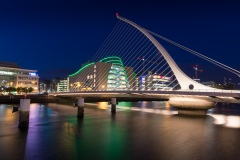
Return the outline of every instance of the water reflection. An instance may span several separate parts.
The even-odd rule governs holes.
[[[0,115],[4,117],[0,119],[1,130],[0,131],[0,145],[3,146],[0,151],[0,159],[230,159],[239,157],[240,139],[239,134],[240,118],[238,112],[238,106],[234,107],[225,114],[222,113],[227,109],[227,106],[220,106],[210,111],[206,117],[187,117],[176,115],[177,111],[167,103],[163,102],[119,102],[117,109],[117,114],[113,115],[109,110],[110,106],[106,103],[90,104],[86,104],[84,119],[77,119],[77,109],[69,105],[52,104],[31,104],[30,111],[30,126],[28,130],[22,131],[17,128],[18,120],[18,114],[10,114],[11,107],[6,105],[0,105]]]
[[[6,105],[0,104],[0,123],[2,122],[6,123],[10,123],[13,124],[16,120],[17,118],[18,120],[18,116],[11,116],[12,114],[12,106],[14,105]],[[14,106],[16,106],[15,104]]]
[[[221,125],[225,127],[234,128],[240,128],[240,116],[232,115],[228,115],[212,114],[207,114],[213,117],[215,119],[213,123],[217,125]]]
[[[21,160],[22,159],[24,158],[24,152],[26,141],[27,134],[27,130],[20,130],[18,127],[18,113],[12,113],[12,105],[6,105],[0,104],[0,151],[0,159],[19,159],[19,156]],[[17,148],[18,144],[21,149],[19,149]]]
[[[158,114],[165,115],[175,115],[179,112],[172,107],[171,107],[169,103],[167,102],[157,102],[159,101],[153,102],[148,102],[145,101],[141,102],[119,102],[117,106],[118,112],[121,111],[128,110],[137,111],[141,112]],[[213,124],[220,125],[231,128],[240,128],[240,115],[233,115],[235,114],[240,114],[239,109],[236,109],[236,105],[229,104],[231,105],[223,104],[219,104],[216,108],[209,110],[207,115],[208,115],[214,118]],[[99,109],[105,109],[109,110],[110,108],[110,104],[109,106],[107,102],[100,102],[97,104]],[[222,113],[220,112],[227,113],[227,115],[221,114],[216,114],[218,113]]]
[[[109,107],[108,102],[98,102],[97,105],[99,109],[108,109]]]
[[[152,101],[154,102],[141,101],[143,102],[119,102],[117,106],[117,112],[127,110],[138,111],[142,112],[158,114],[165,115],[173,115],[178,114],[178,111],[171,107],[169,103],[167,102]],[[111,105],[110,107],[107,102],[98,102],[97,105],[98,108],[101,109],[110,110]]]

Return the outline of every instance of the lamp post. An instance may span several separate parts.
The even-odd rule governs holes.
[[[102,90],[106,89],[105,88],[105,85],[102,85]]]

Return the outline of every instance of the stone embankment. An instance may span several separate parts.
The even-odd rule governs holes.
[[[77,99],[71,98],[61,98],[52,96],[44,95],[27,95],[26,97],[27,99],[31,99],[31,103],[72,103],[77,102]],[[25,99],[25,96],[23,95],[12,95],[4,96],[6,95],[2,96],[4,95],[0,96],[0,104],[18,104],[20,103],[20,99]]]

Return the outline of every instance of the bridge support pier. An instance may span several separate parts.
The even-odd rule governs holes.
[[[77,104],[78,110],[77,117],[79,118],[83,118],[84,116],[84,98],[78,98],[78,106]]]
[[[207,110],[214,107],[216,104],[216,102],[213,102],[197,98],[185,97],[174,97],[169,99],[169,104],[174,107],[178,109],[178,114],[183,115],[206,115]]]
[[[30,99],[20,99],[20,104],[19,119],[19,123],[18,127],[21,128],[27,128],[29,125],[29,121],[30,105]]]
[[[116,113],[116,108],[117,102],[116,98],[111,98],[111,111],[112,113]]]

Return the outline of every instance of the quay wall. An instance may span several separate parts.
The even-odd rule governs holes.
[[[65,103],[70,104],[77,103],[78,101],[78,97],[61,97],[45,95],[27,95],[26,97],[27,99],[31,99],[31,103]],[[25,99],[25,96],[23,95],[16,95],[12,96],[0,96],[0,104],[20,104],[20,99]],[[130,102],[139,101],[166,101],[169,99],[151,98],[145,98],[127,97],[117,97],[117,101],[126,101]],[[111,98],[113,97],[84,97],[84,101],[87,102],[104,102],[111,101]]]

